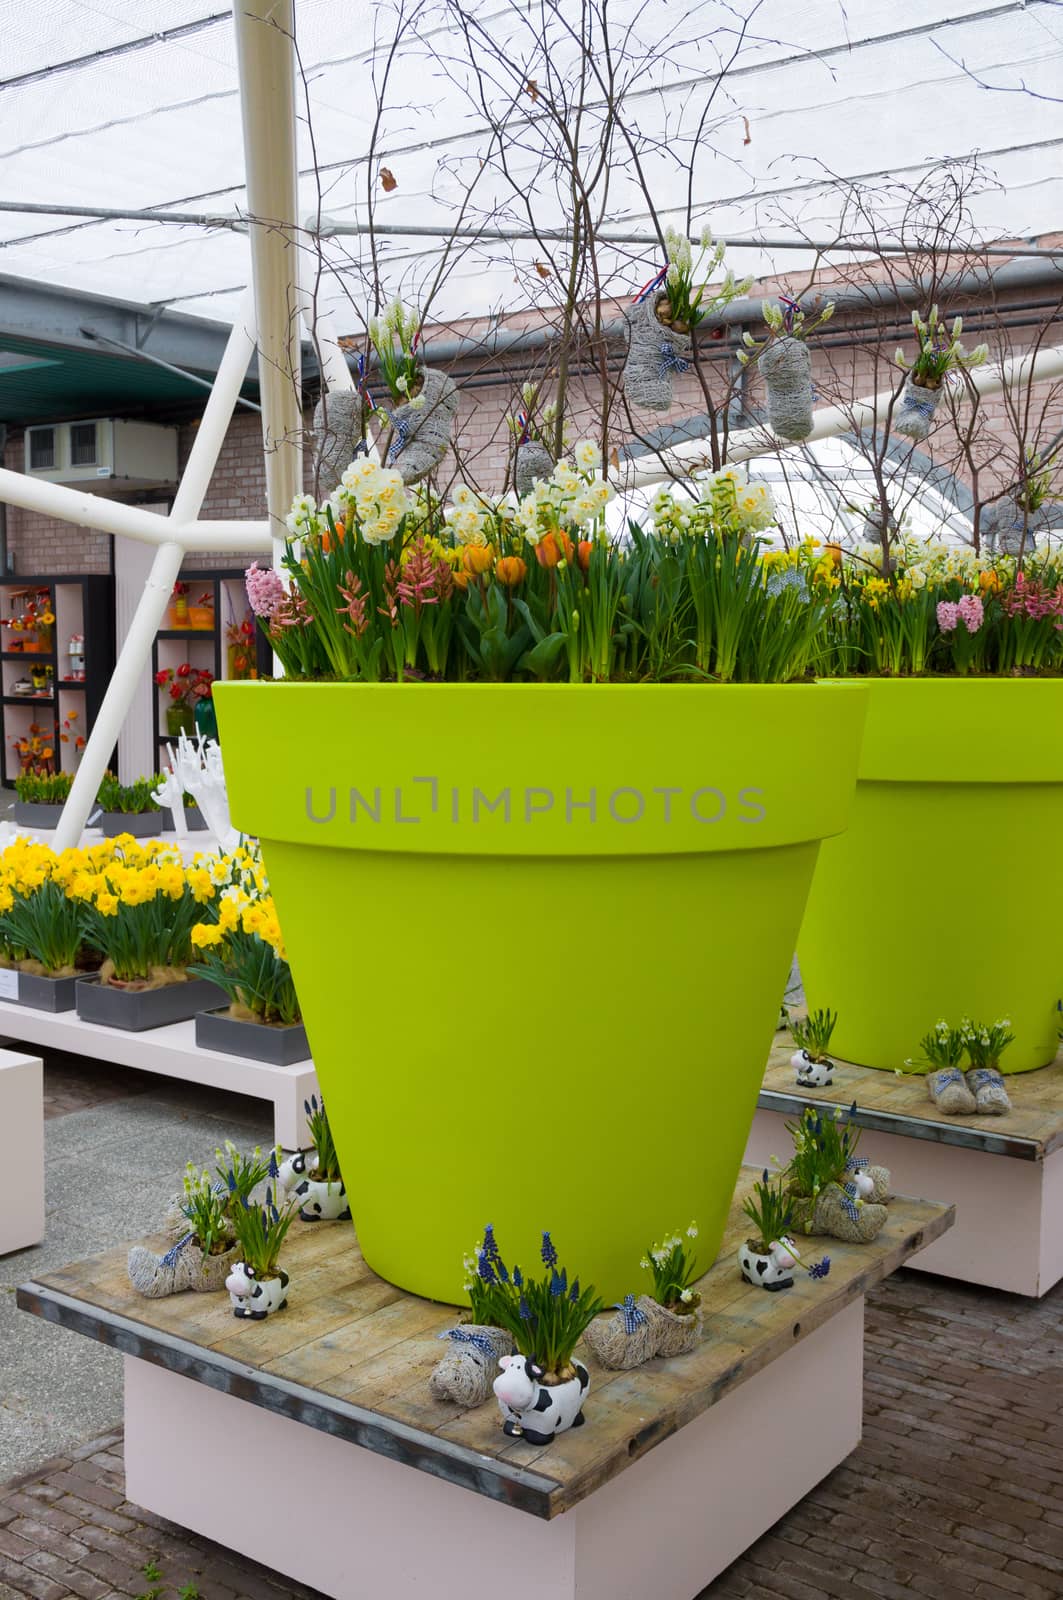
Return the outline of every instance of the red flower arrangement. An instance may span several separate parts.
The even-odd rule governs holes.
[[[199,700],[212,697],[213,674],[204,668],[195,667],[187,661],[174,668],[165,668],[155,673],[155,682],[159,688],[168,688],[170,698],[173,702],[185,705],[193,709]]]

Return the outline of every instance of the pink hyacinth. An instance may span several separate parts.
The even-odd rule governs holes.
[[[245,573],[246,591],[251,608],[256,617],[271,620],[286,598],[286,592],[280,575],[273,569],[262,570],[255,561]]]
[[[957,607],[959,618],[964,624],[969,634],[977,633],[983,624],[984,618],[984,607],[981,598],[973,595],[965,595],[958,603]]]
[[[942,632],[951,632],[957,627],[960,617],[960,604],[951,602],[943,601],[938,603],[936,610],[938,626]]]

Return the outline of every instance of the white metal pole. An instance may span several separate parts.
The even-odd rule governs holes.
[[[167,541],[158,547],[143,595],[117,658],[112,678],[87,742],[56,831],[55,848],[59,850],[76,846],[96,799],[99,786],[158,629],[165,613],[185,555],[181,542]]]
[[[173,527],[194,522],[199,514],[227,432],[233,418],[236,404],[255,346],[254,302],[252,293],[248,290],[242,297],[168,518]]]
[[[233,11],[239,76],[259,360],[259,376],[266,469],[268,511],[276,549],[284,540],[286,515],[292,500],[302,487],[298,259],[294,25],[293,0],[238,0]]]
[[[619,492],[711,469],[712,461],[708,439],[687,440],[669,449],[625,461],[612,481]],[[1055,347],[1013,358],[1000,366],[976,367],[969,376],[982,396],[991,396],[1010,386],[1026,382],[1042,382],[1063,376],[1063,347]],[[893,391],[884,391],[844,407],[824,407],[813,413],[813,430],[801,444],[873,426],[887,415]],[[728,462],[736,462],[798,446],[776,438],[765,426],[731,433],[727,446]]]

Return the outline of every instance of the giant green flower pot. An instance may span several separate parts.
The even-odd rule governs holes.
[[[644,1287],[638,1263],[650,1242],[697,1219],[704,1266],[718,1251],[820,842],[845,826],[854,783],[867,689],[856,683],[790,686],[324,685],[220,683],[216,692],[234,823],[260,838],[363,1252],[379,1275],[420,1295],[454,1303],[464,1298],[462,1259],[491,1222],[508,1261],[537,1266],[541,1229],[552,1230],[563,1260],[611,1301]]]
[[[1063,988],[1063,692],[1063,680],[938,678],[873,680],[856,796],[848,832],[824,844],[797,947],[809,1006],[835,1008],[839,1015],[831,1049],[842,1058],[876,1068],[895,1069],[921,1056],[919,1041],[939,1021],[1010,1019],[1016,1039],[1000,1062],[1003,1072],[1020,1072],[1044,1066],[1057,1052],[1057,1003]]]

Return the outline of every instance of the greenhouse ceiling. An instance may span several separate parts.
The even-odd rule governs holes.
[[[510,0],[400,1],[296,0],[300,195],[304,276],[319,267],[318,298],[353,332],[374,292],[432,303],[432,321],[511,314],[556,302],[566,247],[531,232],[569,227],[566,187],[549,155],[547,102],[570,92],[585,54],[573,37],[588,17],[607,27],[624,117],[592,204],[597,228],[646,240],[602,248],[602,292],[621,295],[637,288],[660,260],[648,193],[660,224],[787,244],[864,238],[853,195],[873,206],[879,230],[904,230],[904,210],[942,163],[961,163],[965,238],[1030,241],[1063,229],[1063,4],[1054,0],[904,0],[739,0],[646,6],[643,0],[558,0],[533,8]],[[232,12],[205,0],[37,0],[33,6],[6,7],[0,22],[0,274],[229,322],[249,277],[244,165]],[[771,245],[733,247],[728,258],[738,273],[807,272],[817,252]],[[574,136],[586,171],[603,139],[605,98],[593,80],[580,98],[586,112]],[[48,213],[50,206],[209,217],[213,224]],[[374,229],[373,243],[366,234],[315,238],[321,216]]]

